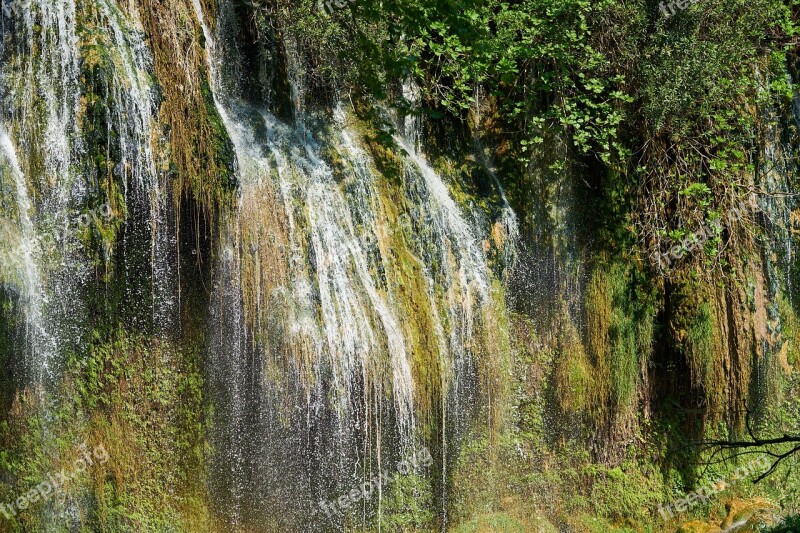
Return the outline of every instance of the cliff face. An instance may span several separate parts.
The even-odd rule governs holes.
[[[565,2],[559,11],[468,2],[458,13],[423,2],[333,4],[324,14],[308,2],[236,2],[196,0],[3,0],[0,51],[0,413],[0,514],[0,530],[294,531],[299,530],[516,530],[669,527],[654,513],[658,505],[736,466],[734,458],[710,472],[696,465],[711,459],[695,447],[668,454],[692,438],[745,436],[748,425],[765,435],[797,430],[794,266],[795,119],[787,100],[763,96],[793,64],[754,54],[756,89],[741,81],[729,110],[719,101],[708,138],[694,132],[703,121],[690,115],[682,125],[650,101],[648,80],[665,64],[651,57],[653,69],[632,67],[633,41],[647,51],[645,9],[626,19],[622,8]],[[770,497],[780,515],[798,512],[793,470],[785,465],[756,489],[736,486],[733,495]],[[553,29],[535,37],[535,54],[520,48],[529,16],[580,30],[567,40]],[[615,37],[586,17],[603,7],[610,18],[628,21]],[[740,114],[740,126],[722,127],[732,111]]]

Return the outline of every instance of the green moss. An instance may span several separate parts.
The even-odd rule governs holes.
[[[542,533],[557,533],[558,529],[543,518],[538,519],[532,524],[527,524],[505,513],[499,512],[476,517],[465,523],[461,524],[454,529],[454,533],[483,533],[493,531],[500,531],[510,533],[526,533],[530,531],[536,531]]]
[[[433,512],[433,501],[430,483],[422,477],[413,475],[398,476],[385,495],[381,507],[380,525],[382,530],[393,531],[401,531],[432,530],[435,526],[435,516]]]
[[[591,500],[595,516],[606,518],[615,523],[626,523],[639,528],[650,520],[648,510],[662,499],[662,487],[657,470],[653,464],[629,460],[614,468],[599,464],[588,464],[583,470],[584,475],[591,478]]]
[[[589,372],[594,378],[590,396],[594,415],[601,419],[611,420],[616,417],[627,418],[632,416],[637,406],[635,401],[642,374],[643,362],[648,360],[652,352],[654,308],[647,294],[638,287],[641,282],[635,269],[618,262],[607,264],[601,261],[595,268],[586,290],[586,304],[587,322],[585,335],[587,355],[591,368]]]
[[[586,356],[583,346],[577,338],[577,334],[564,331],[565,337],[555,371],[561,410],[568,414],[584,413],[586,409],[590,407],[594,388],[594,369]]]
[[[143,531],[190,530],[183,523],[203,524],[201,530],[209,530],[210,520],[202,473],[205,467],[204,429],[206,422],[198,353],[178,350],[166,343],[119,331],[107,342],[96,335],[88,354],[77,354],[69,360],[66,376],[56,396],[44,399],[33,393],[26,392],[16,398],[9,424],[0,427],[0,438],[6,445],[0,463],[7,485],[0,485],[0,496],[8,501],[34,487],[52,473],[64,470],[68,474],[83,442],[90,451],[102,447],[107,453],[107,462],[99,461],[64,487],[57,500],[39,502],[18,516],[12,530],[44,530],[54,527],[53,520],[67,515],[51,514],[50,504],[59,508],[80,501],[84,513],[59,526],[98,531],[119,531],[132,528]]]
[[[785,357],[785,361],[788,366],[793,367],[800,372],[800,349],[797,336],[800,332],[798,325],[798,319],[792,306],[786,297],[782,295],[778,301],[778,310],[780,318],[781,330],[781,337],[785,347],[778,357]]]
[[[696,312],[691,318],[686,331],[685,344],[688,358],[692,367],[700,371],[699,381],[706,385],[710,385],[708,380],[712,375],[712,370],[715,363],[714,336],[717,328],[710,302],[701,302]]]
[[[216,108],[209,82],[209,74],[202,67],[200,81],[201,91],[211,131],[212,154],[217,159],[213,161],[200,161],[202,168],[206,169],[213,168],[219,170],[214,176],[196,176],[192,186],[203,194],[195,193],[197,197],[204,197],[208,194],[215,198],[223,199],[236,190],[238,185],[234,171],[235,157],[234,148],[221,117]],[[217,179],[216,184],[203,182],[201,178],[210,178]],[[213,188],[211,192],[205,190],[209,187]]]
[[[384,130],[378,130],[364,139],[379,173],[385,178],[396,185],[401,185],[405,164],[400,154],[401,150],[390,133]]]

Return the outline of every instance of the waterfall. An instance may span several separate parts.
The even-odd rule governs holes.
[[[318,502],[345,493],[397,459],[418,454],[421,442],[445,445],[440,473],[420,472],[420,479],[446,478],[456,451],[450,439],[469,425],[471,400],[478,394],[475,355],[491,343],[483,335],[492,301],[493,280],[488,259],[490,222],[480,209],[454,200],[455,185],[424,156],[421,119],[408,117],[390,149],[399,163],[396,180],[387,178],[363,129],[366,123],[341,102],[322,113],[311,105],[299,46],[289,34],[277,48],[285,59],[293,118],[282,117],[274,104],[249,95],[237,72],[243,61],[228,22],[235,8],[223,2],[209,24],[200,0],[190,2],[204,38],[211,96],[206,112],[219,118],[233,148],[237,188],[234,205],[223,205],[213,218],[205,377],[214,411],[209,489],[220,496],[219,510],[236,528],[274,518],[276,527],[327,520]],[[64,354],[83,354],[121,324],[148,342],[180,339],[177,219],[170,134],[163,125],[161,91],[153,75],[161,55],[153,57],[136,2],[35,0],[29,10],[3,9],[3,59],[0,97],[6,110],[0,120],[0,178],[3,210],[13,199],[11,213],[0,212],[0,283],[19,288],[19,303],[25,314],[26,364],[32,383],[57,383]],[[380,509],[389,484],[378,487],[376,500],[365,502],[365,514]]]
[[[570,1],[555,11],[532,1],[474,5],[328,0],[0,0],[0,531],[419,531],[671,529],[690,527],[727,497],[731,527],[797,510],[796,455],[780,453],[799,431],[800,343],[797,177],[800,112],[791,13],[778,1],[728,10],[702,4],[653,31],[651,3],[629,3],[605,17],[631,19],[611,35],[590,4]],[[731,481],[707,506],[664,504],[717,477]],[[756,486],[743,483],[740,447],[773,457]],[[701,88],[682,83],[707,71]]]
[[[122,181],[125,206],[134,206],[136,213],[128,219],[126,240],[132,239],[147,243],[152,287],[150,291],[150,318],[156,330],[163,335],[175,331],[178,301],[176,278],[176,241],[170,200],[172,192],[166,180],[165,172],[159,170],[155,146],[160,154],[165,152],[166,139],[155,130],[155,120],[158,104],[149,76],[153,69],[151,53],[146,46],[144,32],[135,22],[135,17],[126,17],[113,0],[98,0],[103,25],[107,30],[110,59],[113,65],[109,83],[112,119],[108,123],[109,132],[116,131],[120,157],[114,168],[115,177]],[[131,298],[148,296],[132,291]],[[146,212],[144,217],[137,218],[139,209]],[[135,277],[136,272],[131,272],[130,277]],[[126,263],[126,269],[134,266]]]
[[[228,508],[225,512],[234,524],[239,523],[246,487],[246,426],[247,386],[259,376],[259,368],[248,367],[246,358],[248,347],[242,299],[240,209],[226,216],[222,226],[212,297],[211,325],[212,339],[209,351],[211,374],[211,388],[217,393],[214,399],[220,414],[214,439],[215,451],[214,469],[220,483],[229,494]],[[248,109],[228,97],[219,68],[216,39],[207,24],[199,0],[191,1],[204,36],[214,105],[234,146],[237,176],[240,184],[239,207],[244,201],[243,184],[257,185],[268,172],[268,164],[263,156],[251,130],[246,127]],[[234,119],[237,110],[242,121]]]
[[[21,9],[8,9],[5,0],[3,12],[14,17],[4,23],[4,33],[13,28],[12,39],[6,41],[2,51],[4,58],[16,53],[16,61],[2,61],[0,97],[6,111],[2,120],[2,156],[15,184],[18,212],[19,245],[17,258],[18,270],[23,273],[23,308],[25,312],[26,345],[22,350],[26,381],[42,385],[49,384],[57,377],[58,353],[69,339],[75,341],[81,311],[76,296],[76,287],[86,271],[70,259],[68,249],[62,248],[54,255],[52,245],[73,213],[71,195],[82,193],[72,180],[76,152],[80,149],[81,142],[75,118],[79,104],[77,35],[75,5],[70,1],[31,1]],[[59,298],[51,299],[51,294],[58,294]],[[36,192],[35,200],[28,190]]]
[[[174,330],[177,303],[174,230],[165,176],[158,168],[158,155],[167,141],[155,131],[154,119],[158,106],[149,78],[153,66],[141,29],[111,0],[98,0],[96,10],[64,0],[40,0],[3,10],[10,18],[3,27],[12,37],[1,53],[15,59],[4,62],[0,97],[9,113],[5,118],[3,152],[16,182],[18,200],[28,203],[27,209],[20,208],[20,229],[28,250],[22,261],[26,270],[38,273],[38,282],[30,275],[26,276],[28,330],[48,330],[27,351],[48,352],[45,362],[38,355],[27,365],[34,380],[55,379],[56,355],[69,346],[78,346],[87,328],[86,298],[82,288],[93,273],[97,260],[109,266],[115,244],[107,235],[127,210],[123,249],[147,246],[151,273],[150,288],[132,287],[128,290],[131,301],[150,301],[148,316],[138,316],[143,327],[152,322],[163,334]],[[107,181],[116,180],[123,189],[122,200],[98,194],[105,169],[95,161],[99,155],[114,164]],[[98,118],[85,119],[89,105],[101,110],[98,116],[105,120],[91,135],[104,137],[104,147],[85,140],[85,129]],[[97,250],[91,250],[77,234],[84,227],[103,240]],[[138,275],[138,268],[131,260],[123,265],[131,279]],[[35,190],[35,199],[22,198],[21,190]],[[86,97],[89,90],[96,91],[97,100]],[[11,157],[15,148],[24,158]]]
[[[414,222],[414,230],[430,238],[418,241],[420,254],[435,257],[435,264],[441,265],[439,272],[429,271],[428,295],[434,314],[440,353],[450,355],[441,361],[444,389],[442,412],[443,440],[442,477],[446,479],[448,455],[451,450],[448,434],[448,426],[453,429],[463,428],[467,422],[464,418],[465,409],[462,404],[469,395],[470,360],[464,348],[472,337],[475,320],[473,309],[486,303],[489,297],[488,271],[483,252],[475,235],[451,197],[445,185],[423,156],[416,151],[413,139],[420,138],[415,128],[409,128],[410,121],[406,119],[407,137],[395,136],[398,146],[404,149],[413,163],[406,171],[406,182],[412,191],[425,191],[430,200],[420,206],[418,218]],[[445,314],[456,322],[448,338],[445,337],[435,299],[435,286],[437,282],[445,288],[446,300]],[[446,487],[442,486],[442,513],[446,518],[447,506]]]
[[[21,300],[26,319],[26,328],[25,337],[28,345],[26,351],[29,357],[27,366],[35,383],[43,383],[53,379],[52,371],[57,348],[57,339],[50,333],[51,327],[43,313],[48,302],[38,265],[40,260],[38,236],[31,218],[33,206],[27,191],[28,187],[17,157],[15,148],[5,129],[0,124],[0,168],[8,168],[15,187],[19,234],[17,240],[5,254],[0,254],[0,268],[10,264],[21,284]]]
[[[219,272],[213,304],[217,335],[211,358],[217,368],[225,369],[225,379],[218,386],[226,389],[226,434],[220,443],[226,447],[226,463],[241,466],[241,427],[248,376],[245,371],[247,342],[242,326],[244,298],[240,269],[251,260],[241,241],[242,213],[258,216],[255,208],[265,192],[273,188],[280,197],[276,199],[285,211],[288,279],[270,294],[260,293],[254,297],[258,309],[268,308],[275,295],[287,294],[286,338],[278,342],[291,346],[308,346],[313,358],[309,371],[316,375],[312,382],[322,383],[328,367],[332,371],[331,382],[337,408],[348,412],[357,393],[350,388],[369,371],[370,357],[385,350],[390,354],[395,398],[403,433],[410,439],[413,427],[413,386],[405,351],[405,344],[392,308],[379,293],[369,269],[369,259],[359,243],[346,200],[332,178],[332,173],[319,155],[319,147],[307,137],[302,128],[296,130],[281,123],[264,109],[256,109],[226,91],[218,65],[216,40],[206,24],[200,4],[195,0],[193,4],[206,39],[215,104],[235,148],[240,186],[239,215],[233,216],[223,234],[240,238],[222,237]],[[233,520],[237,519],[241,486],[234,482],[231,487],[234,503]],[[339,424],[344,452],[349,441],[346,415],[342,416]],[[316,392],[307,391],[306,395],[325,396],[324,390],[318,387]],[[231,472],[241,480],[243,472]],[[307,270],[312,263],[315,273]]]
[[[419,136],[413,120],[395,141],[405,153],[400,206],[391,205],[370,155],[361,147],[348,112],[339,104],[327,126],[304,109],[302,71],[289,43],[285,49],[295,121],[290,125],[277,118],[264,104],[245,99],[221,64],[236,65],[235,49],[223,49],[227,6],[222,7],[212,31],[199,0],[191,1],[205,38],[214,104],[234,146],[240,198],[221,231],[212,307],[210,373],[219,415],[216,443],[218,472],[229,476],[230,520],[240,522],[246,492],[268,499],[284,490],[316,492],[300,505],[307,521],[317,498],[340,493],[359,480],[358,465],[369,464],[372,447],[399,455],[413,453],[418,425],[412,350],[420,351],[404,322],[408,295],[402,294],[401,265],[395,246],[403,247],[419,287],[436,353],[431,355],[443,372],[438,385],[457,412],[470,374],[475,363],[469,354],[482,307],[490,301],[490,275],[483,247],[475,228],[452,198],[447,186],[416,148]],[[306,464],[279,452],[283,447],[302,449]],[[409,233],[401,235],[392,226],[399,215]],[[342,166],[334,168],[324,154],[334,151]],[[308,471],[308,462],[319,464],[320,472]],[[395,427],[384,428],[384,415]],[[382,405],[392,408],[382,416]],[[299,481],[286,481],[287,473]]]

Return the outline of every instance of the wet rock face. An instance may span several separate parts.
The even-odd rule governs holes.
[[[453,124],[433,104],[421,81],[404,71],[381,98],[348,85],[345,69],[372,70],[380,58],[342,53],[336,20],[360,25],[379,5],[429,3],[419,0],[189,0],[0,0],[0,506],[75,457],[75,444],[88,440],[111,450],[109,463],[91,471],[60,502],[31,508],[20,521],[24,530],[185,531],[449,530],[460,519],[468,531],[610,531],[618,523],[635,530],[674,530],[687,513],[664,523],[655,506],[696,479],[694,472],[664,464],[668,446],[689,437],[741,427],[745,405],[777,419],[795,408],[800,352],[790,331],[800,331],[797,304],[784,297],[785,270],[800,234],[800,212],[779,194],[716,226],[704,203],[712,190],[693,183],[684,195],[667,188],[635,192],[652,199],[655,257],[671,269],[649,278],[629,226],[629,176],[573,154],[573,139],[533,120],[544,152],[532,160],[515,149],[517,120],[506,120],[504,97],[476,86],[476,106]],[[680,525],[680,532],[755,531],[779,512],[766,500],[732,500],[724,512]],[[741,176],[747,189],[790,191],[794,155],[777,130],[768,135],[763,183]],[[424,445],[432,450],[427,470],[394,476],[392,466]],[[765,243],[746,222],[757,216],[773,235]],[[392,483],[372,482],[389,463]],[[497,5],[549,3],[498,0]],[[737,205],[738,194],[718,205]]]

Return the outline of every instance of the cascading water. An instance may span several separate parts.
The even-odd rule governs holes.
[[[99,23],[107,30],[102,33],[108,38],[108,57],[110,74],[107,80],[110,117],[107,124],[109,137],[116,133],[119,153],[114,169],[115,176],[122,182],[124,203],[132,212],[124,234],[123,249],[145,243],[146,260],[150,265],[150,288],[131,289],[131,299],[149,300],[150,304],[147,318],[162,336],[175,331],[178,301],[176,278],[176,248],[174,222],[170,209],[172,192],[167,183],[166,172],[159,170],[156,153],[164,153],[166,139],[153,128],[158,104],[150,76],[153,68],[151,55],[145,44],[143,30],[135,22],[135,16],[127,17],[113,0],[99,0],[100,17]],[[128,279],[136,277],[137,272],[129,272]],[[126,269],[134,268],[130,262],[125,262]]]
[[[286,293],[289,310],[286,317],[285,339],[272,341],[290,346],[307,346],[313,359],[312,368],[305,369],[317,375],[315,392],[306,391],[309,414],[324,405],[323,366],[332,369],[331,383],[338,408],[349,410],[357,393],[351,390],[357,376],[366,371],[370,355],[379,350],[390,349],[398,409],[409,435],[413,426],[411,376],[405,357],[405,349],[396,319],[378,292],[367,268],[366,256],[359,246],[340,191],[332,182],[330,170],[317,154],[318,148],[267,113],[251,107],[225,90],[217,64],[216,41],[205,22],[199,1],[193,3],[206,37],[216,106],[234,144],[241,187],[238,211],[249,214],[275,182],[282,195],[287,227],[286,268],[292,281],[254,296],[256,309],[268,308],[277,294]],[[223,369],[224,378],[214,388],[226,391],[219,399],[223,404],[224,428],[217,443],[222,471],[228,466],[231,475],[232,519],[237,521],[246,473],[242,472],[244,419],[247,400],[253,393],[247,389],[253,375],[248,375],[246,354],[253,348],[246,342],[242,319],[243,291],[240,272],[242,255],[251,255],[251,250],[241,250],[241,214],[233,218],[221,241],[222,250],[213,306],[217,334],[211,356],[213,367]],[[346,454],[351,429],[346,427],[348,416],[341,416],[338,431],[341,435],[340,454]],[[315,277],[307,271],[312,260],[317,272]],[[264,441],[264,435],[255,435],[250,442]],[[323,324],[316,322],[318,304]],[[276,450],[264,450],[262,456],[274,455]],[[263,465],[252,465],[253,470],[264,469]],[[305,205],[308,209],[295,209],[295,205]],[[264,485],[267,478],[263,477],[257,484]],[[254,393],[271,395],[268,391]]]
[[[396,184],[384,177],[356,116],[339,103],[329,117],[307,109],[302,66],[289,35],[281,48],[287,66],[294,120],[280,119],[272,104],[245,94],[235,77],[241,68],[235,33],[228,25],[232,7],[222,4],[213,25],[207,23],[200,0],[191,3],[205,38],[212,103],[233,146],[238,192],[234,206],[219,213],[210,300],[206,374],[214,410],[210,486],[220,497],[220,510],[235,527],[331,523],[318,502],[346,492],[399,458],[418,455],[421,442],[444,444],[437,475],[440,480],[443,507],[451,439],[469,425],[471,397],[476,394],[475,359],[492,294],[485,217],[454,202],[449,186],[423,155],[419,120],[409,119],[394,141],[401,168]],[[3,26],[6,47],[0,98],[8,110],[0,120],[0,191],[13,190],[9,213],[0,212],[4,242],[0,244],[0,283],[19,288],[19,303],[25,314],[26,361],[30,382],[57,382],[63,354],[83,351],[93,326],[116,313],[143,337],[177,337],[179,305],[175,201],[170,179],[170,140],[159,124],[160,92],[153,79],[154,63],[135,2],[39,0],[28,10],[4,9]],[[364,502],[362,520],[380,509],[389,484],[380,482],[375,501]],[[92,280],[121,289],[108,301],[93,297]]]
[[[57,340],[52,336],[44,314],[47,298],[38,265],[40,253],[38,239],[31,217],[33,207],[27,191],[28,186],[18,161],[15,148],[5,129],[0,124],[0,168],[6,168],[10,174],[14,185],[16,196],[18,235],[9,235],[11,243],[3,243],[6,249],[0,252],[0,265],[12,279],[19,281],[21,302],[26,316],[26,330],[25,334],[28,372],[35,383],[42,383],[52,380],[53,376],[51,372],[57,348]]]
[[[75,156],[81,144],[76,118],[79,103],[78,68],[78,52],[75,5],[68,1],[51,2],[43,0],[22,5],[3,2],[4,30],[13,29],[14,39],[1,50],[5,57],[13,53],[14,61],[3,61],[0,99],[7,111],[3,118],[3,153],[5,162],[16,184],[21,254],[17,257],[19,268],[26,273],[23,294],[27,340],[22,354],[25,368],[22,381],[45,385],[55,380],[58,364],[57,353],[67,341],[75,341],[80,310],[68,303],[85,271],[72,261],[67,247],[53,255],[53,237],[73,215],[71,196],[82,194],[72,179]],[[59,294],[59,299],[50,299],[51,294]]]
[[[490,298],[489,272],[481,243],[442,180],[417,151],[415,130],[395,139],[407,155],[401,196],[410,209],[388,205],[372,160],[360,146],[343,107],[336,108],[331,128],[315,126],[320,121],[304,112],[302,76],[288,45],[286,51],[295,121],[290,127],[265,108],[242,97],[221,63],[240,76],[235,49],[219,48],[234,41],[225,33],[227,12],[224,5],[212,32],[199,0],[192,2],[205,37],[214,102],[235,148],[240,189],[237,209],[221,232],[212,313],[213,344],[209,358],[218,414],[216,446],[218,474],[229,476],[230,519],[237,524],[245,507],[250,516],[275,516],[275,505],[284,506],[286,524],[325,520],[315,501],[343,492],[360,480],[374,459],[380,465],[382,452],[393,457],[415,452],[418,386],[413,375],[412,345],[419,342],[403,322],[405,290],[397,278],[402,268],[409,269],[423,291],[420,295],[434,338],[429,346],[438,353],[441,381],[437,383],[456,412],[471,366],[469,351],[481,308]],[[398,216],[409,221],[407,236],[390,234]],[[343,167],[334,169],[322,152],[335,151]],[[399,259],[395,246],[409,247],[408,258]],[[301,457],[289,457],[282,449],[296,450]]]
[[[6,28],[13,31],[15,48],[2,50],[15,58],[5,64],[0,96],[10,111],[6,118],[3,153],[17,184],[24,254],[21,262],[29,273],[26,284],[27,322],[37,337],[28,351],[48,354],[34,357],[29,366],[36,382],[46,377],[55,379],[56,352],[70,345],[77,346],[86,329],[86,310],[80,289],[92,272],[92,255],[107,264],[111,258],[113,242],[102,232],[115,222],[110,219],[123,213],[118,206],[116,215],[110,204],[118,204],[120,200],[95,196],[104,170],[96,166],[97,154],[90,154],[84,131],[90,123],[94,142],[101,134],[105,140],[102,156],[115,166],[112,173],[122,184],[130,218],[123,239],[149,243],[147,255],[152,268],[149,317],[164,333],[173,329],[176,300],[174,265],[174,232],[168,219],[168,194],[160,180],[153,146],[164,142],[156,135],[152,123],[157,107],[147,77],[152,67],[141,30],[137,30],[112,0],[100,0],[96,11],[69,1],[40,1],[8,6]],[[99,251],[90,250],[77,234],[83,228],[101,233]],[[97,84],[87,89],[78,80],[82,70]],[[20,195],[30,187],[35,193],[36,201]],[[88,106],[97,111],[91,121],[86,116]],[[133,290],[132,300],[143,297],[145,292]],[[14,145],[17,153],[26,153],[25,160],[16,161]],[[135,198],[129,196],[128,185],[133,187]]]
[[[215,422],[216,429],[213,440],[215,451],[213,468],[219,491],[228,495],[226,513],[233,524],[239,523],[246,487],[246,433],[247,420],[246,413],[248,385],[260,375],[259,367],[247,366],[248,345],[242,306],[242,294],[239,216],[238,210],[223,221],[212,298],[212,338],[209,350],[209,366],[212,370],[210,385],[219,414]],[[208,26],[199,0],[192,0],[192,5],[204,35],[215,107],[233,144],[236,156],[237,173],[240,183],[261,181],[268,171],[267,163],[246,124],[248,109],[229,101],[227,106],[221,101],[227,94],[219,71],[216,40]],[[237,203],[242,204],[242,190]]]
[[[666,452],[673,444],[697,438],[740,438],[797,434],[798,342],[796,176],[800,98],[788,109],[793,80],[774,75],[781,61],[796,72],[790,13],[776,0],[735,12],[699,5],[651,31],[652,6],[625,4],[633,22],[616,28],[612,45],[584,2],[573,2],[555,14],[524,1],[454,10],[445,3],[329,2],[286,0],[0,0],[0,531],[382,531],[656,529],[708,512],[705,505],[665,518],[660,504],[716,475],[731,475],[724,460],[700,469],[703,451]],[[769,495],[786,512],[797,513],[795,467],[788,456],[764,486],[743,488],[743,496]],[[751,31],[687,33],[679,19]],[[726,52],[696,61],[697,46],[670,48],[671,36]],[[691,109],[652,97],[679,88],[698,105]],[[661,271],[648,258],[669,241],[670,269]],[[699,92],[680,77],[714,71]],[[724,220],[719,232],[692,234],[697,223]],[[728,524],[743,528],[742,506],[732,500]],[[566,58],[569,70],[552,65],[548,55]],[[736,201],[745,216],[727,217]],[[536,32],[553,23],[565,32]]]

